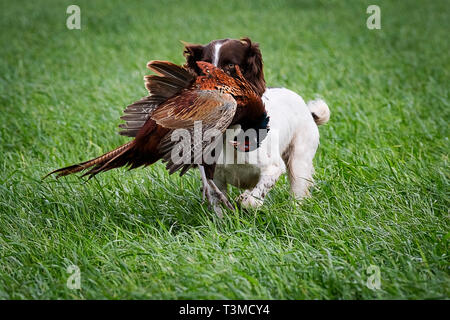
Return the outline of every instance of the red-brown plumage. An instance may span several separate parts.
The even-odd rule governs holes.
[[[93,177],[98,173],[128,165],[131,169],[152,164],[160,159],[164,158],[171,173],[182,168],[181,175],[193,165],[183,165],[175,164],[167,157],[175,143],[170,143],[170,134],[177,129],[184,129],[192,131],[195,121],[202,121],[203,131],[213,128],[223,131],[232,124],[240,124],[245,128],[258,127],[262,123],[267,124],[267,117],[263,103],[259,95],[255,93],[250,84],[246,81],[236,66],[238,78],[233,78],[221,70],[206,62],[197,62],[202,74],[197,76],[192,74],[184,68],[165,61],[151,61],[147,66],[158,74],[145,77],[147,87],[149,95],[126,108],[123,118],[127,122],[119,127],[123,129],[121,134],[136,138],[132,141],[98,158],[68,167],[56,170],[51,173],[58,173],[58,177],[89,169],[85,174]],[[212,178],[214,165],[207,168],[208,176]]]

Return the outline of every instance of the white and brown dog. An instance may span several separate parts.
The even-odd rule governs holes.
[[[206,45],[185,44],[186,67],[198,72],[195,61],[208,61],[231,75],[236,74],[234,69],[237,64],[244,76],[262,97],[270,119],[270,130],[266,139],[261,144],[260,148],[267,157],[258,157],[257,162],[238,164],[218,164],[215,171],[214,182],[222,192],[226,194],[227,183],[246,190],[237,198],[243,207],[258,207],[262,205],[265,197],[281,175],[287,171],[290,182],[292,192],[297,199],[301,199],[309,195],[309,188],[313,183],[313,159],[319,144],[319,133],[318,126],[327,122],[330,116],[329,108],[323,100],[315,100],[307,103],[296,93],[285,88],[266,88],[263,71],[263,63],[258,44],[245,37],[241,40],[229,39],[215,40]],[[277,152],[264,152],[272,141],[271,136],[278,136]],[[219,200],[212,204],[217,213]]]

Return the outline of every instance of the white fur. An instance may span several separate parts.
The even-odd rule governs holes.
[[[321,125],[329,121],[330,116],[330,112],[328,107],[324,101],[319,99],[320,100],[315,100],[308,102],[308,107],[311,112],[317,116],[317,120],[316,121],[317,125]]]
[[[268,88],[262,97],[270,119],[269,124],[270,130],[265,140],[261,143],[260,152],[269,149],[270,140],[278,135],[278,146],[276,152],[260,158],[253,164],[246,163],[242,164],[218,164],[216,167],[214,181],[221,190],[226,192],[226,185],[230,184],[240,188],[247,189],[238,199],[244,207],[258,207],[262,205],[265,196],[274,185],[280,176],[287,171],[289,178],[292,192],[297,199],[301,199],[309,195],[309,188],[313,183],[313,165],[312,161],[319,144],[319,131],[311,113],[313,112],[318,116],[317,123],[322,124],[328,121],[330,113],[328,107],[323,100],[310,101],[307,106],[301,97],[293,91],[283,88]]]
[[[212,61],[213,65],[217,67],[218,65],[220,54],[220,48],[222,47],[223,43],[224,42],[219,42],[215,44],[214,48],[213,59]]]

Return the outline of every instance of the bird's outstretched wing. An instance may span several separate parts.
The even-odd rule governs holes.
[[[120,118],[127,122],[121,125],[122,130],[119,134],[136,137],[135,147],[142,154],[146,154],[145,159],[157,154],[166,162],[170,174],[182,168],[180,175],[184,174],[193,164],[202,163],[204,156],[210,154],[222,140],[211,136],[211,129],[215,129],[217,133],[223,133],[232,121],[236,112],[237,102],[230,94],[226,94],[218,90],[208,90],[214,87],[214,79],[218,79],[223,72],[210,64],[202,65],[205,73],[209,73],[211,83],[202,82],[202,84],[192,85],[197,78],[186,69],[166,61],[150,61],[147,66],[158,75],[145,76],[146,86],[150,95],[125,108],[125,115]],[[175,147],[180,144],[178,139],[171,139],[178,128],[186,130],[190,137],[190,156],[183,155],[184,162],[177,162],[172,156]],[[204,142],[205,133],[207,137]]]
[[[231,123],[235,114],[237,106],[236,100],[229,94],[222,93],[217,90],[193,90],[189,91],[184,91],[179,95],[168,100],[151,114],[151,118],[158,125],[172,130],[163,138],[158,147],[159,151],[162,155],[163,161],[167,162],[166,166],[170,174],[182,168],[180,175],[184,174],[189,168],[198,163],[202,163],[202,158],[211,153],[223,139],[214,135],[216,134],[223,133]],[[172,141],[172,137],[177,129],[184,129],[189,134],[191,141],[191,152],[188,163],[179,162],[175,163],[172,157],[172,151],[179,142],[178,140]]]
[[[125,115],[120,118],[127,122],[119,125],[120,130],[119,134],[131,137],[135,137],[153,112],[158,106],[169,98],[174,96],[179,93],[182,89],[186,88],[194,81],[195,76],[182,67],[166,61],[161,61],[153,60],[148,63],[147,67],[159,75],[150,75],[144,77],[146,87],[149,93],[149,95],[130,105],[124,111]]]

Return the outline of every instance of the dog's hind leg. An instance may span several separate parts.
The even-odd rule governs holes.
[[[300,200],[310,195],[309,188],[314,184],[313,177],[314,170],[313,161],[319,142],[319,133],[317,128],[314,123],[315,128],[312,130],[308,129],[298,133],[297,134],[292,141],[288,151],[284,157],[285,162],[292,191],[296,199]]]

